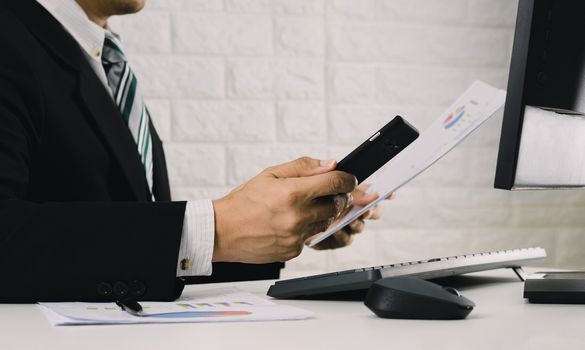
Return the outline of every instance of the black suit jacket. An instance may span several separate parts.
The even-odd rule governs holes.
[[[116,106],[76,42],[52,16],[33,0],[11,0],[0,3],[0,302],[19,302],[81,300],[105,301],[129,295],[141,300],[173,300],[181,293],[185,280],[176,278],[176,268],[186,202],[171,202],[170,192],[162,144],[151,124],[154,171],[154,192],[157,202],[150,202],[146,180],[135,143]],[[250,279],[277,278],[280,265],[215,264],[213,277],[186,279],[191,283]]]

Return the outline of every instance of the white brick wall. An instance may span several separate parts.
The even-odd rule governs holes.
[[[110,25],[120,33],[147,97],[147,101],[166,147],[175,199],[218,198],[265,167],[303,155],[340,158],[391,117],[399,113],[422,130],[476,78],[503,88],[506,83],[517,1],[508,0],[148,0],[147,9],[136,15],[113,19]],[[488,122],[480,131],[422,176],[400,191],[395,201],[384,204],[384,219],[371,225],[351,248],[329,252],[306,251],[288,265],[288,274],[307,273],[477,251],[539,245],[549,249],[548,265],[573,266],[585,265],[585,193],[577,191],[511,193],[492,189],[501,115]]]

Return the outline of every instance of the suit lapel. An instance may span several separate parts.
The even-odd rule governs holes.
[[[143,166],[138,153],[136,144],[123,120],[122,116],[102,83],[89,65],[81,69],[79,79],[79,90],[80,98],[87,107],[88,113],[104,138],[110,149],[117,159],[119,164],[129,181],[134,193],[139,201],[147,201],[147,185]]]
[[[68,34],[58,21],[49,14],[43,7],[33,0],[12,0],[1,5],[11,9],[48,50],[60,61],[64,63],[79,76],[79,84],[78,97],[87,108],[88,121],[93,124],[100,133],[122,169],[138,201],[149,201],[147,194],[148,189],[143,168],[136,145],[128,128],[123,121],[121,114],[108,92],[91,67],[76,41]]]

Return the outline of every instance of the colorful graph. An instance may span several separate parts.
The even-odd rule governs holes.
[[[176,306],[187,311],[174,311],[155,313],[145,315],[144,317],[159,318],[212,318],[223,317],[246,316],[254,314],[250,311],[232,310],[208,310],[215,308],[228,308],[242,306],[253,306],[253,304],[245,301],[217,301],[213,302],[189,303],[175,303]],[[123,310],[118,307],[110,305],[88,305],[84,308],[89,311],[105,311],[110,312],[115,311],[123,313]],[[151,306],[143,306],[145,310],[151,309]],[[195,311],[197,309],[203,309],[208,309],[206,310]]]
[[[445,129],[449,129],[454,126],[464,117],[465,113],[465,106],[463,106],[458,108],[452,113],[444,120],[443,125]]]
[[[235,305],[247,305],[252,306],[253,304],[247,302],[237,301],[233,302],[229,302],[217,301],[219,302],[207,303],[177,303],[176,305],[182,308],[187,309],[195,309],[203,307],[231,307]]]
[[[189,311],[185,312],[178,312],[155,314],[147,315],[144,317],[157,318],[197,318],[220,317],[247,316],[252,314],[252,312],[246,311]]]

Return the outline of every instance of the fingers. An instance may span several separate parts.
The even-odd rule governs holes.
[[[302,237],[305,242],[310,242],[311,239],[317,234],[323,232],[330,226],[333,221],[333,218],[322,221],[312,223],[307,226],[307,228],[303,234]]]
[[[335,249],[344,247],[349,245],[352,243],[354,235],[364,232],[366,224],[364,220],[378,220],[381,216],[381,208],[378,206],[374,206],[357,219],[347,225],[342,229],[318,244],[314,248],[318,250]],[[360,189],[353,192],[358,197],[357,201],[362,200],[364,195],[363,192],[364,188],[360,186]],[[305,238],[305,243],[310,244],[314,237]],[[319,231],[314,231],[317,233],[325,230],[325,228]]]
[[[374,206],[374,207],[370,209],[360,217],[361,219],[366,220],[379,220],[381,217],[381,208],[378,206]]]
[[[367,194],[362,192],[363,193],[354,193],[358,191],[354,191],[353,195],[354,201],[352,202],[356,205],[361,206],[365,206],[373,202],[379,198],[379,195],[376,193],[371,193]]]
[[[313,222],[334,219],[349,206],[350,196],[347,194],[337,194],[339,195],[316,198],[309,206],[307,210],[305,210],[306,220]]]
[[[336,248],[339,247],[344,247],[350,245],[353,241],[353,236],[345,233],[346,232],[340,231],[333,235],[334,241],[333,245],[334,244]]]
[[[336,161],[332,160],[319,160],[308,157],[302,157],[290,162],[275,166],[266,169],[265,172],[277,178],[304,177],[322,174],[332,171],[337,165]]]
[[[320,243],[316,246],[314,248],[318,250],[329,249],[335,249],[347,246],[352,243],[353,235],[361,233],[365,230],[366,225],[365,220],[376,220],[380,218],[381,210],[378,206],[376,206],[369,210],[360,217],[346,226],[340,231],[337,232]],[[308,239],[305,235],[305,243],[309,245],[313,238],[310,234]],[[331,220],[326,227],[313,232],[318,233],[324,231],[331,224]]]
[[[356,190],[362,191],[363,192],[367,192],[367,191],[371,186],[371,184],[369,183],[363,183],[359,185]]]
[[[361,184],[352,192],[353,198],[353,204],[360,206],[365,206],[369,204],[379,198],[379,195],[375,193],[366,193],[369,188],[370,188],[371,184]]]
[[[339,231],[329,237],[315,246],[314,249],[319,250],[336,249],[340,248],[345,247],[351,244],[353,240],[353,236],[342,231]],[[306,244],[310,244],[310,239],[306,241]]]
[[[350,193],[356,188],[357,182],[356,178],[352,175],[341,171],[332,171],[326,173],[308,177],[289,179],[294,182],[298,190],[306,195],[306,198],[311,200],[316,198],[344,193]]]
[[[365,228],[365,223],[363,219],[359,218],[349,224],[346,228],[347,233],[350,234],[357,234],[363,232]]]
[[[350,245],[353,241],[353,236],[363,232],[365,228],[365,223],[363,219],[359,218],[346,226],[341,230],[335,233],[323,241],[318,244],[313,248],[317,250],[336,249],[344,247]],[[305,239],[305,244],[309,245],[316,236],[312,236]]]
[[[303,217],[303,221],[308,223],[304,232],[304,240],[318,233],[325,231],[342,212],[346,209],[349,204],[349,195],[341,194],[327,197],[322,197],[315,200],[313,202],[305,212],[305,216]]]

